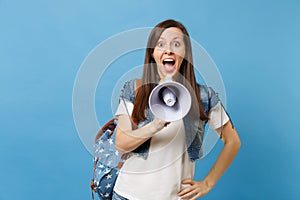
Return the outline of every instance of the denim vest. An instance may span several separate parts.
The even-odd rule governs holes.
[[[189,157],[191,161],[195,161],[199,159],[204,155],[201,148],[202,144],[205,127],[207,121],[203,121],[199,119],[199,114],[198,117],[193,117],[193,114],[190,112],[187,116],[183,118],[184,128],[185,126],[186,142],[187,150]],[[208,116],[210,109],[214,108],[218,103],[220,101],[217,94],[212,88],[202,85],[198,85],[200,94],[203,107]],[[132,80],[125,83],[121,92],[121,96],[120,100],[123,99],[129,102],[134,103],[135,98],[136,84],[136,80]],[[151,137],[131,153],[136,153],[145,158],[147,157],[149,150],[151,139]],[[146,109],[146,120],[139,122],[138,127],[141,127],[152,121],[154,118],[154,116],[149,109]]]

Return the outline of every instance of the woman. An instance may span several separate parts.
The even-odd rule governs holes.
[[[181,23],[173,20],[166,20],[154,27],[149,37],[146,52],[143,73],[140,86],[136,80],[125,82],[116,114],[118,118],[118,124],[116,136],[116,145],[118,150],[123,153],[127,153],[128,157],[121,169],[115,185],[113,199],[150,200],[196,199],[206,194],[211,190],[233,160],[240,147],[239,137],[221,103],[217,95],[211,88],[197,84],[195,79],[190,38],[186,29]],[[148,107],[148,99],[153,88],[168,75],[187,87],[192,97],[192,106],[187,116],[182,119],[171,123],[155,118]],[[212,127],[224,142],[224,146],[218,158],[205,178],[199,181],[193,180],[195,161],[201,158],[202,154],[201,147],[206,121]]]

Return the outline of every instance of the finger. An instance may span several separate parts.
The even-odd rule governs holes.
[[[165,121],[161,120],[158,118],[154,118],[153,122],[157,130],[158,131],[164,128],[165,126],[166,121],[165,123]]]
[[[196,200],[203,195],[200,194],[202,193],[199,193],[190,199],[188,200]]]
[[[189,178],[187,179],[182,180],[182,184],[192,184],[190,185],[194,184],[194,181],[192,179]]]
[[[191,198],[190,197],[194,198],[194,194],[197,193],[193,190],[179,197],[184,198]],[[191,200],[192,199],[190,199],[190,200]]]
[[[192,189],[190,185],[189,187],[187,187],[180,191],[178,194],[180,196],[184,195],[189,192],[193,190]]]

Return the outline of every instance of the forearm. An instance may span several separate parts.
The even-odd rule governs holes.
[[[241,144],[240,140],[237,133],[235,129],[232,128],[231,124],[227,124],[224,128],[224,137],[224,146],[219,156],[211,169],[207,175],[204,180],[208,185],[208,186],[212,188],[216,183],[232,162],[240,148]]]
[[[164,126],[165,122],[157,119],[153,119],[155,120],[142,127],[135,130],[130,129],[126,129],[126,127],[119,126],[117,127],[116,142],[116,146],[118,150],[122,153],[126,153],[132,151],[138,147],[160,130],[165,127]]]
[[[124,131],[119,128],[118,129],[117,131],[116,146],[118,150],[119,151],[123,153],[129,152],[132,151],[142,144],[147,140],[152,137],[153,134],[155,134],[155,129],[150,126],[145,126],[141,128],[136,130],[130,130]]]
[[[237,153],[239,149],[240,146],[241,145],[232,143],[233,144],[225,144],[218,158],[208,174],[205,178],[205,180],[210,187],[212,187],[216,184],[219,179],[229,166],[233,160]]]

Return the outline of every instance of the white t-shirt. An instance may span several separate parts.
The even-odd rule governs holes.
[[[194,163],[189,158],[186,148],[185,131],[183,123],[183,120],[179,120],[169,124],[169,125],[154,135],[151,140],[149,151],[147,158],[145,159],[137,154],[132,154],[125,162],[119,173],[114,189],[118,194],[130,200],[179,200],[178,192],[185,186],[180,183],[184,179],[194,177]],[[224,110],[221,112],[222,107],[219,103],[209,114],[210,119],[208,123],[214,129],[221,127],[221,119],[220,115],[222,112],[222,125],[224,125],[229,119]],[[121,101],[115,115],[127,114],[126,107],[130,115],[131,115],[133,108],[133,104],[126,101],[126,105]]]

